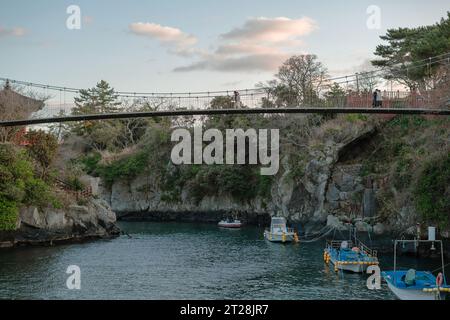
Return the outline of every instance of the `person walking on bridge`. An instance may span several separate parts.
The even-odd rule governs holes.
[[[239,108],[241,103],[240,98],[240,93],[238,91],[234,91],[234,108]]]
[[[375,107],[373,108],[377,107],[377,97],[378,89],[374,89],[376,90],[373,92],[373,98],[372,107]]]
[[[382,107],[383,101],[382,93],[381,90],[377,89],[377,94],[376,99],[377,103],[377,107]]]

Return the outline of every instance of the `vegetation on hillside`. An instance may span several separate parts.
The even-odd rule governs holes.
[[[33,158],[34,152],[28,152],[23,148],[17,147],[11,144],[0,144],[0,231],[9,230],[14,230],[16,227],[17,218],[20,207],[30,205],[40,207],[46,207],[49,205],[56,207],[60,206],[58,199],[53,195],[51,179],[49,176],[42,177],[42,175],[36,168],[37,161]]]
[[[448,194],[450,185],[450,164],[449,160],[450,150],[448,139],[450,135],[450,122],[448,117],[433,119],[429,119],[419,116],[397,116],[379,130],[378,136],[370,142],[365,151],[358,156],[358,161],[362,161],[363,165],[361,174],[376,181],[385,181],[378,196],[380,213],[383,219],[390,219],[391,215],[395,215],[404,207],[413,206],[420,215],[422,221],[438,225],[442,228],[450,227],[449,200]]]

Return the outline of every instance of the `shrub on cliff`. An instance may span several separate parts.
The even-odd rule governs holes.
[[[415,193],[415,202],[418,210],[426,221],[437,223],[442,228],[447,228],[450,224],[450,158],[450,154],[447,153],[447,155],[441,158],[434,159],[427,163],[422,173],[419,178]]]
[[[57,205],[55,197],[52,195],[50,185],[46,182],[38,177],[34,171],[34,165],[31,159],[25,150],[9,144],[0,144],[0,231],[5,230],[14,230],[16,223],[19,207],[26,205],[31,205],[39,207],[47,206],[50,204]]]
[[[131,153],[115,154],[118,156],[112,161],[103,161],[102,154],[97,152],[84,156],[80,161],[87,173],[94,175],[99,176],[110,186],[116,181],[121,180],[130,180],[134,178],[139,174],[145,172],[160,172],[164,171],[164,167],[169,158],[170,146],[170,132],[168,126],[157,124],[152,124],[146,128],[146,132]]]
[[[53,162],[57,153],[58,147],[58,142],[56,137],[52,134],[47,133],[42,130],[34,131],[36,130],[31,130],[26,134],[26,138],[30,144],[27,145],[27,149],[33,159],[38,162],[41,168],[42,172],[41,177],[46,177],[48,170]]]
[[[17,214],[18,210],[15,202],[10,200],[6,199],[0,197],[0,231],[8,231],[15,230],[16,226]]]

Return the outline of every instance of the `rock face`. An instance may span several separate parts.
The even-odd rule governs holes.
[[[104,200],[91,199],[84,206],[72,205],[64,209],[60,209],[46,208],[41,210],[35,207],[25,207],[21,208],[17,224],[17,230],[5,236],[3,234],[3,240],[13,245],[40,244],[96,238],[107,237],[117,235],[120,231],[116,225],[116,218],[115,214]]]
[[[116,181],[109,189],[100,182],[99,189],[100,196],[108,203],[119,218],[132,218],[162,220],[187,220],[216,221],[224,213],[232,212],[239,213],[242,218],[255,221],[258,216],[267,216],[280,215],[285,217],[292,223],[299,223],[306,232],[312,232],[321,228],[328,223],[340,224],[329,220],[330,215],[338,217],[352,216],[356,211],[364,210],[368,217],[376,214],[372,189],[366,189],[360,176],[361,164],[344,165],[340,163],[340,158],[358,139],[374,133],[375,127],[368,125],[339,142],[329,139],[322,144],[320,148],[314,148],[308,149],[308,160],[306,164],[303,177],[295,179],[292,177],[289,159],[285,157],[281,159],[280,170],[274,180],[271,190],[271,199],[265,199],[258,197],[248,201],[241,202],[226,194],[203,197],[199,203],[188,197],[190,193],[186,186],[181,192],[181,201],[173,202],[164,201],[163,193],[158,187],[155,177],[150,174],[143,174],[130,181]],[[364,197],[368,198],[363,206],[362,202]]]

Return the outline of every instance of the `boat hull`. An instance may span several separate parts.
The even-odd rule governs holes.
[[[285,235],[276,233],[270,233],[270,232],[266,230],[264,233],[264,238],[270,242],[285,243],[293,242],[294,240],[294,233],[285,233]]]
[[[357,259],[347,259],[345,255],[342,257],[336,249],[326,248],[325,253],[329,256],[329,260],[334,266],[336,270],[338,270],[356,273],[365,273],[370,265],[378,264],[378,259],[373,257],[362,256]]]
[[[387,283],[389,288],[393,293],[399,300],[436,300],[436,297],[434,293],[425,292],[421,290],[401,289],[393,285],[390,281],[386,280]]]
[[[242,227],[242,223],[220,223],[217,225],[221,228],[237,229]]]
[[[439,289],[442,292],[436,292],[437,289],[435,285],[436,279],[430,272],[422,271],[416,271],[416,278],[413,285],[407,287],[403,279],[406,275],[406,271],[401,270],[396,272],[390,271],[385,271],[381,273],[389,288],[398,299],[403,300],[436,300],[445,299],[447,294],[448,293],[442,290],[448,290],[448,286],[446,285]]]
[[[337,269],[340,270],[350,272],[358,273],[362,273],[366,272],[368,265],[366,264],[341,264],[341,263],[337,265]],[[332,265],[336,265],[336,261],[332,261],[334,260],[332,259],[329,260],[334,264]]]

